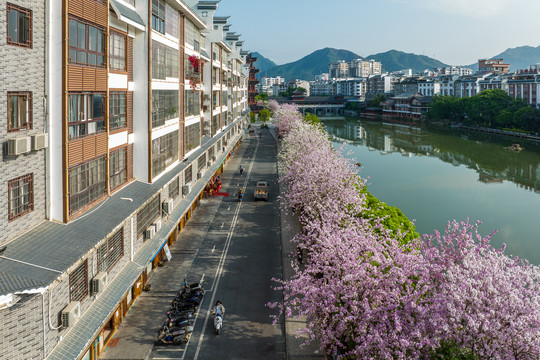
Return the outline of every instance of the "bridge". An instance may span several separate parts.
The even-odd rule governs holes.
[[[295,96],[294,95],[290,98],[281,97],[274,99],[280,104],[289,103],[293,103],[297,105],[300,112],[303,114],[309,113],[324,117],[327,116],[337,116],[342,115],[345,108],[345,104],[347,100],[342,97],[312,96],[313,97]]]

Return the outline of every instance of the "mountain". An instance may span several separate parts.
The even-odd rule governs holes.
[[[540,46],[536,47],[526,46],[519,46],[521,47],[510,48],[499,54],[495,56],[491,57],[491,59],[503,59],[505,63],[510,63],[510,72],[520,69],[528,69],[530,65],[533,65],[540,62]],[[478,68],[478,62],[470,66],[472,69],[477,70]]]
[[[264,76],[271,77],[281,76],[287,80],[295,79],[310,80],[314,80],[315,76],[324,73],[328,73],[329,69],[329,64],[338,60],[342,60],[349,61],[360,58],[360,56],[347,50],[328,48],[323,48],[325,49],[318,50],[308,55],[297,61],[282,65],[275,66],[259,73],[259,78]],[[255,64],[256,68],[259,65],[257,60]]]
[[[405,69],[412,69],[413,73],[418,72],[422,72],[427,69],[431,70],[434,68],[446,67],[447,65],[435,59],[422,55],[413,54],[395,50],[391,50],[389,51],[368,56],[366,59],[372,59],[382,63],[383,70],[387,72],[397,71]]]
[[[257,60],[254,64],[255,67],[261,71],[265,71],[270,68],[277,66],[277,64],[257,52],[252,52],[252,56],[257,58]]]

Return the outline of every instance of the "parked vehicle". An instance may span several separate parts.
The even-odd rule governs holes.
[[[164,326],[160,331],[156,339],[156,343],[161,344],[181,344],[186,343],[194,330],[193,326],[190,324],[185,326],[177,328],[171,328]]]
[[[268,193],[269,185],[267,181],[263,180],[259,180],[258,182],[257,180],[256,186],[254,192],[254,199],[257,200],[262,199],[266,201],[268,200]]]

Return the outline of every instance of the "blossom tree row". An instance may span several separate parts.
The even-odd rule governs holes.
[[[270,100],[268,107],[272,112],[281,145],[278,159],[283,205],[295,209],[303,231],[292,240],[308,254],[302,265],[294,263],[295,275],[277,287],[284,292],[284,304],[273,303],[287,316],[305,316],[308,320],[305,332],[318,341],[324,351],[341,359],[540,359],[540,270],[523,260],[506,256],[503,249],[494,249],[490,244],[490,236],[480,236],[474,223],[450,221],[444,234],[407,237],[406,231],[392,231],[384,226],[384,218],[369,218],[379,213],[366,208],[372,203],[366,200],[365,181],[357,175],[357,168],[334,147],[325,131],[319,126],[304,122],[295,105],[280,105]]]

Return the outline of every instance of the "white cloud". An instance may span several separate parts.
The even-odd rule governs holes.
[[[540,11],[540,3],[536,0],[402,0],[397,2],[405,2],[411,5],[428,9],[435,12],[455,14],[473,18],[491,18],[506,15],[513,12],[526,14]]]

